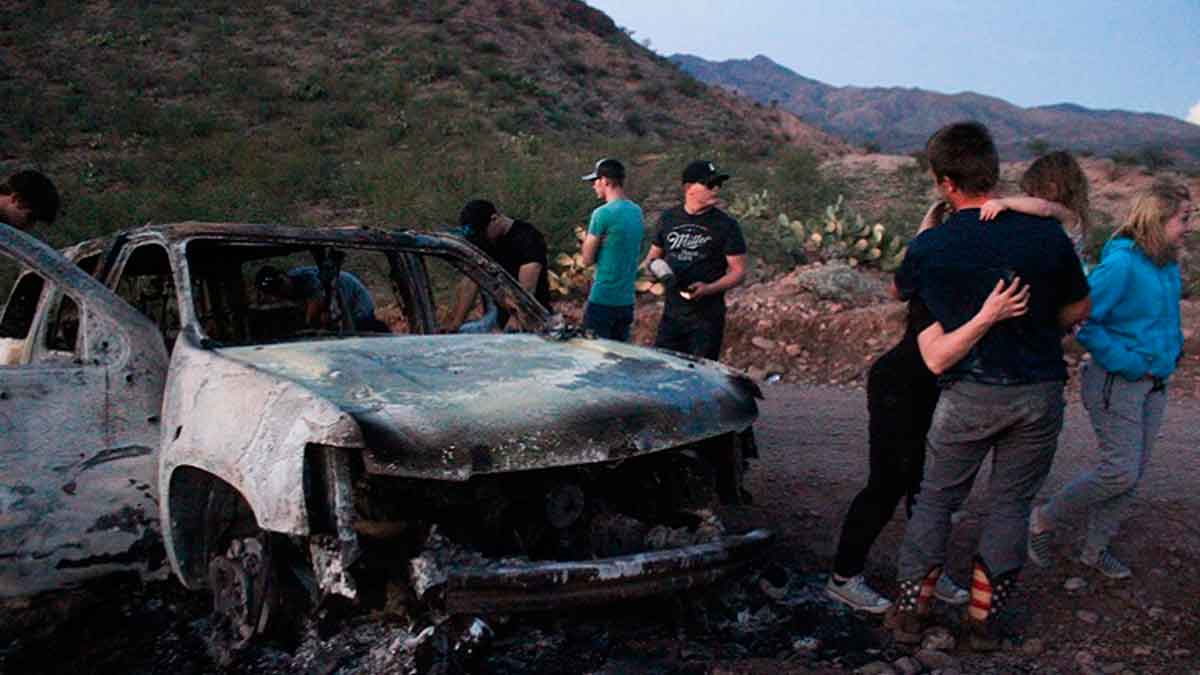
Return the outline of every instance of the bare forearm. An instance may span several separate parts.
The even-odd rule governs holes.
[[[729,270],[726,274],[707,285],[708,288],[711,293],[721,293],[733,288],[741,284],[745,276],[745,271],[744,270]]]
[[[981,314],[977,313],[971,320],[949,333],[945,333],[941,325],[936,323],[924,330],[917,338],[922,357],[930,371],[936,374],[941,374],[965,357],[994,324],[994,320]]]
[[[589,266],[595,264],[602,240],[597,236],[589,233],[586,236],[581,247],[581,255],[583,266]]]
[[[472,282],[464,280],[459,286],[457,293],[455,305],[450,317],[450,321],[447,327],[452,330],[457,330],[465,320],[471,306],[475,300],[477,290],[477,286]]]
[[[518,282],[524,289],[532,295],[536,294],[537,286],[542,267],[539,263],[528,263],[518,268]]]

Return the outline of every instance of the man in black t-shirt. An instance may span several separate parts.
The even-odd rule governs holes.
[[[505,216],[489,201],[476,199],[467,203],[460,213],[459,221],[461,234],[491,257],[543,306],[549,308],[550,296],[547,269],[547,247],[542,233],[529,223]],[[460,283],[455,307],[443,331],[458,332],[476,299],[478,287],[467,278]],[[502,329],[507,321],[507,314],[501,309],[498,324]]]
[[[717,207],[719,189],[730,176],[719,172],[711,161],[699,160],[689,164],[682,173],[684,203],[663,213],[645,263],[662,258],[670,268],[671,278],[665,296],[665,306],[654,345],[717,361],[720,355],[725,319],[725,292],[741,283],[745,276],[747,248],[738,222]]]

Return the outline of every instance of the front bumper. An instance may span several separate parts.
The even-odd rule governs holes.
[[[448,571],[444,597],[445,609],[452,613],[500,613],[548,610],[572,606],[603,604],[687,589],[711,583],[757,557],[773,540],[774,534],[768,530],[756,529],[744,534],[724,536],[713,542],[671,549],[585,561],[474,565],[453,566]]]

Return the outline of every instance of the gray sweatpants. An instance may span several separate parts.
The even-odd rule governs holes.
[[[1040,512],[1052,525],[1070,513],[1088,510],[1088,523],[1084,555],[1092,559],[1106,548],[1128,514],[1148,462],[1165,413],[1167,396],[1165,384],[1147,378],[1132,382],[1109,372],[1093,362],[1085,362],[1081,370],[1081,386],[1083,403],[1090,416],[1098,442],[1099,465],[1078,476],[1055,495]]]
[[[935,566],[944,566],[951,513],[959,509],[971,491],[977,473],[989,452],[992,456],[991,474],[986,496],[986,514],[977,552],[994,577],[1021,568],[1025,563],[1027,527],[1031,503],[1050,471],[1063,421],[1064,402],[1062,381],[1005,387],[958,381],[942,392],[928,436],[926,470],[914,513],[908,524],[898,558],[898,576],[902,581],[922,577]]]

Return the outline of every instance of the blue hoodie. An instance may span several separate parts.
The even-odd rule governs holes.
[[[1094,360],[1106,370],[1132,381],[1150,375],[1166,379],[1174,370],[1183,345],[1180,317],[1181,276],[1175,261],[1159,267],[1128,237],[1117,237],[1107,243],[1102,253],[1101,261],[1088,277],[1093,305],[1091,313],[1076,337],[1091,353]]]

